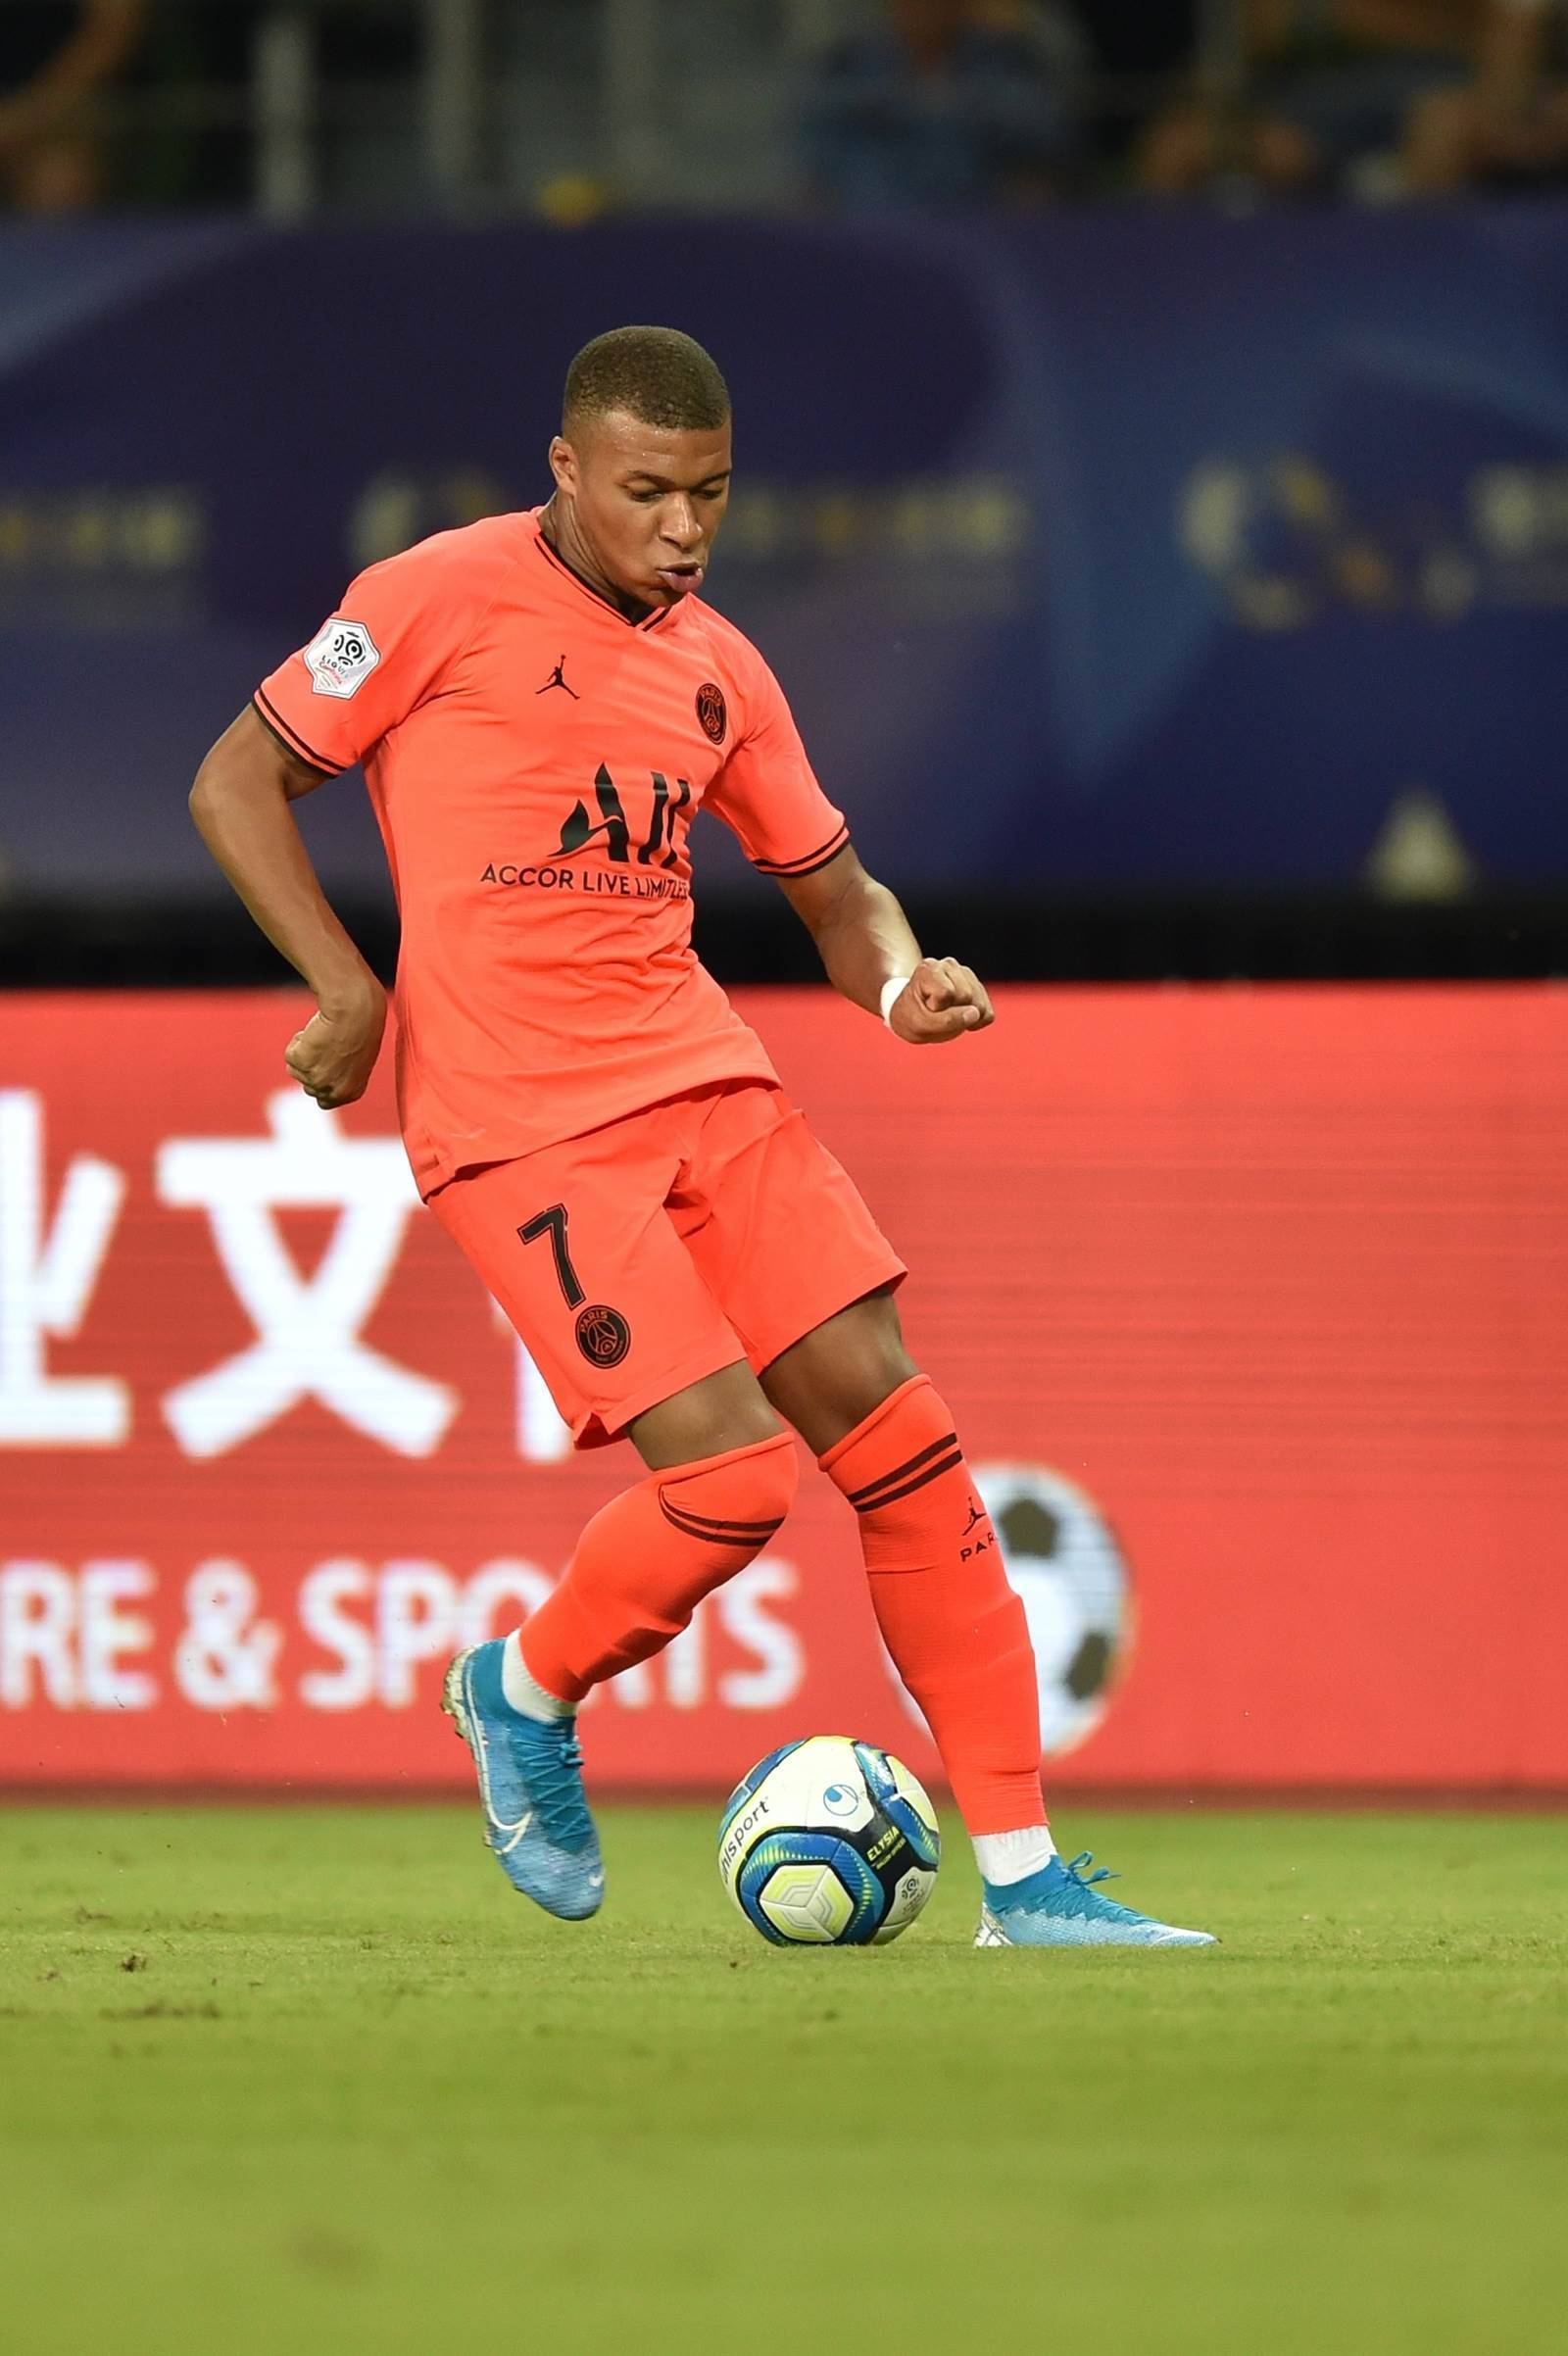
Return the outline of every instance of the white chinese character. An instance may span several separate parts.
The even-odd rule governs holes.
[[[359,1329],[380,1298],[416,1197],[402,1149],[394,1140],[347,1137],[336,1120],[293,1091],[281,1091],[267,1103],[272,1137],[266,1141],[176,1138],[159,1150],[157,1187],[166,1203],[206,1209],[230,1282],[260,1336],[251,1348],[165,1396],[163,1410],[181,1447],[191,1455],[208,1456],[232,1448],[313,1394],[355,1428],[404,1455],[425,1455],[437,1446],[460,1402],[451,1389],[404,1368],[359,1340]],[[343,1211],[314,1278],[302,1279],[272,1220],[274,1210],[324,1205]]]
[[[123,1444],[130,1427],[129,1387],[113,1377],[50,1376],[45,1369],[44,1339],[74,1336],[86,1309],[125,1190],[121,1170],[91,1156],[77,1155],[66,1172],[54,1219],[46,1238],[43,1213],[44,1152],[42,1100],[30,1091],[0,1091],[0,1445],[112,1447]]]
[[[494,1321],[508,1333],[514,1345],[514,1442],[517,1454],[527,1461],[554,1462],[570,1456],[573,1444],[570,1430],[561,1416],[540,1370],[498,1302],[493,1302]]]

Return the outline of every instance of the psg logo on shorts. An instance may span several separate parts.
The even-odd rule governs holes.
[[[727,712],[724,695],[716,683],[707,682],[698,689],[696,699],[697,714],[706,734],[717,745],[723,741],[727,724]]]
[[[624,1317],[615,1308],[603,1304],[593,1304],[583,1308],[578,1314],[575,1325],[575,1336],[578,1349],[591,1364],[600,1369],[610,1369],[619,1364],[627,1354],[631,1342],[630,1328]]]

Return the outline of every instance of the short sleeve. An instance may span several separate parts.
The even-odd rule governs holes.
[[[423,701],[467,640],[477,615],[466,583],[431,541],[367,569],[352,582],[341,604],[307,644],[286,660],[255,691],[254,706],[265,722],[297,755],[327,775],[336,775],[362,759]]]
[[[782,690],[766,664],[748,646],[740,733],[728,758],[705,797],[705,805],[731,827],[753,864],[765,873],[787,879],[808,874],[836,856],[850,840],[845,817],[826,797],[811,768]]]

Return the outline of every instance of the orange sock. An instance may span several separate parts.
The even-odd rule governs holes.
[[[659,1651],[689,1623],[698,1603],[759,1553],[786,1517],[799,1480],[793,1434],[787,1433],[708,1459],[659,1471],[611,1501],[585,1526],[567,1572],[555,1593],[518,1632],[523,1666],[547,1693],[575,1704],[593,1685]]]
[[[1047,1822],[1041,1788],[1038,1687],[1024,1609],[1006,1580],[994,1531],[977,1497],[949,1412],[927,1377],[906,1381],[819,1461],[857,1511],[872,1601],[888,1651],[927,1720],[970,1836],[1024,1830]]]

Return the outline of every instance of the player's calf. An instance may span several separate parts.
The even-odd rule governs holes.
[[[747,1565],[776,1532],[788,1511],[798,1486],[798,1461],[793,1435],[778,1433],[708,1458],[659,1469],[606,1505],[585,1527],[568,1570],[556,1591],[519,1632],[516,1648],[527,1673],[548,1693],[574,1707],[592,1686],[659,1652],[688,1624],[701,1599]]]
[[[460,1655],[448,1671],[443,1701],[474,1758],[485,1818],[485,1839],[513,1884],[557,1916],[579,1918],[598,1910],[604,1884],[599,1848],[583,1792],[573,1713],[592,1686],[656,1653],[688,1624],[701,1598],[751,1561],[779,1526],[794,1497],[799,1471],[792,1436],[774,1432],[764,1439],[705,1460],[663,1468],[612,1500],[589,1522],[558,1590],[519,1631]]]
[[[888,1650],[930,1727],[970,1837],[1034,1836],[1051,1854],[1041,1785],[1038,1684],[1024,1608],[1006,1579],[994,1527],[973,1483],[950,1411],[925,1375],[906,1381],[819,1459],[856,1512],[873,1607]]]
[[[1007,1580],[994,1527],[970,1476],[952,1417],[928,1379],[918,1375],[902,1384],[819,1460],[857,1513],[873,1606],[889,1652],[927,1719],[976,1853],[985,1891],[978,1945],[1185,1945],[1213,1943],[1208,1935],[1168,1926],[1106,1898],[1098,1887],[1104,1875],[1082,1876],[1087,1855],[1065,1865],[1055,1852],[1042,1796],[1037,1675],[1024,1608]]]

